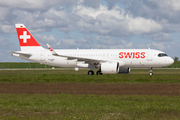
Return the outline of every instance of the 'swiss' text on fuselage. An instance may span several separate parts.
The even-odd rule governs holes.
[[[136,59],[141,58],[145,58],[145,52],[120,52],[119,54],[119,58],[138,58]]]

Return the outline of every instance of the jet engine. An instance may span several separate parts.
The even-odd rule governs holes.
[[[117,74],[119,70],[119,63],[118,62],[114,62],[110,63],[111,62],[104,62],[106,63],[101,63],[101,71],[102,73],[106,73]]]

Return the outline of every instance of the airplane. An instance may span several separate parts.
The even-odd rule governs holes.
[[[130,73],[130,69],[136,67],[141,68],[145,68],[145,67],[149,68],[149,75],[153,75],[152,68],[155,67],[161,67],[168,66],[174,63],[174,60],[165,53],[161,51],[153,49],[147,48],[149,49],[78,49],[80,48],[74,49],[52,49],[52,48],[48,43],[47,45],[49,49],[46,49],[41,46],[35,39],[24,25],[25,24],[15,24],[20,45],[21,51],[10,52],[13,56],[27,60],[35,62],[52,66],[63,67],[74,67],[78,72],[79,68],[89,68],[88,75],[94,75],[94,69],[99,69],[96,73],[97,75],[101,75],[105,73],[109,74],[126,73]]]

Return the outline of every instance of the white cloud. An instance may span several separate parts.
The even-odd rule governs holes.
[[[134,17],[131,13],[127,13],[117,5],[115,6],[110,10],[109,10],[107,6],[103,5],[100,5],[99,8],[94,8],[86,6],[82,4],[77,4],[77,6],[72,6],[73,9],[68,10],[68,11],[61,6],[52,7],[44,11],[39,10],[31,11],[16,9],[11,14],[15,16],[15,19],[12,19],[12,21],[8,23],[9,27],[10,28],[2,28],[2,32],[6,33],[7,31],[11,30],[12,26],[12,22],[15,23],[23,23],[27,26],[30,26],[29,30],[30,29],[34,31],[32,32],[39,32],[48,31],[52,29],[53,28],[60,28],[58,29],[65,32],[78,31],[78,30],[84,33],[93,33],[101,35],[118,36],[125,36],[140,35],[146,33],[151,33],[158,32],[162,30],[162,26],[156,22],[151,19],[146,19],[142,17]],[[4,4],[11,6],[10,2],[1,1],[3,5]],[[45,3],[48,1],[45,1],[39,0],[38,3]],[[23,6],[24,2],[28,2],[29,1],[25,1],[21,3]],[[33,0],[31,4],[36,4]],[[48,5],[51,6],[51,3]],[[33,10],[33,7],[29,7],[32,8]]]
[[[97,42],[95,46],[95,48],[99,48],[103,49],[101,48],[106,49],[128,49],[133,48],[135,47],[133,43],[131,42],[127,43],[126,40],[120,39],[120,40],[117,38],[113,38],[110,36],[96,36],[96,42]]]
[[[46,10],[51,7],[58,5],[58,4],[64,6],[62,5],[66,5],[67,6],[76,4],[79,0],[0,0],[0,6],[20,9],[27,10],[33,10],[31,11],[38,10]]]
[[[45,3],[47,3],[47,1],[48,0],[15,0],[17,1],[13,0],[1,0],[0,3],[1,6],[5,6],[13,8],[26,9],[46,9],[46,5]],[[53,2],[49,1],[49,4],[47,4],[48,6],[50,4]],[[55,0],[51,0],[53,1]]]
[[[117,6],[115,6],[112,10],[108,10],[108,7],[103,5],[99,5],[101,6],[97,9],[92,8],[81,5],[78,5],[75,9],[74,7],[74,11],[80,16],[85,15],[93,17],[95,20],[99,15],[104,14],[108,16],[112,16],[118,19],[123,19],[124,17],[124,13],[123,9],[122,11],[120,11],[121,9]],[[123,13],[120,13],[121,12]]]
[[[14,33],[15,31],[14,26],[6,25],[0,25],[0,28],[1,32],[6,33]]]
[[[100,4],[101,0],[85,0],[80,3],[83,3],[83,5],[94,8],[98,8]]]
[[[146,1],[152,2],[156,4],[161,8],[166,9],[170,9],[176,11],[180,11],[180,1],[178,0],[148,0]]]
[[[47,43],[51,45],[53,48],[60,49],[73,49],[78,47],[81,48],[86,48],[86,49],[91,47],[90,44],[91,42],[88,40],[81,38],[75,39],[71,38],[71,36],[67,34],[64,36],[66,36],[65,39],[58,39],[53,35],[48,35],[50,36],[44,35],[35,34],[34,37],[40,44],[42,46],[46,48],[47,48]]]
[[[135,18],[137,17],[141,17],[146,19],[155,21],[157,24],[161,26],[161,30],[156,32],[163,32],[167,33],[172,32],[179,32],[180,30],[180,20],[179,22],[180,16],[179,12],[180,10],[180,1],[178,0],[139,0],[137,1],[133,0],[127,0],[129,1],[124,1],[124,3],[127,3],[125,8],[124,9],[125,11],[129,11]]]
[[[173,36],[167,33],[161,32],[156,32],[158,33],[148,34],[143,35],[144,40],[145,39],[149,39],[148,38],[154,41],[155,42],[166,42],[173,41]]]
[[[152,42],[150,46],[148,47],[154,48],[159,50],[163,50],[168,46],[164,46],[166,45],[162,42]]]
[[[145,19],[141,17],[137,17],[134,19],[131,17],[127,16],[126,19],[127,20],[128,20],[129,29],[134,35],[138,35],[144,33],[153,33],[158,32],[162,30],[162,26],[156,22],[151,19]]]
[[[77,44],[76,43],[74,39],[62,39],[61,41],[63,45],[64,48],[68,48],[73,49],[75,47],[76,47]]]
[[[41,45],[42,46],[46,48],[47,48],[47,44],[46,46],[47,43],[51,45],[53,47],[54,47],[58,44],[59,46],[59,42],[60,40],[56,38],[52,35],[48,35],[50,36],[36,34],[35,36],[34,34],[34,37]]]
[[[165,41],[163,42],[168,41],[172,41],[173,37],[172,39],[172,36],[166,33],[154,33],[156,34],[152,34],[151,36],[154,41],[163,41],[161,42]]]
[[[104,35],[116,35],[114,36],[123,35],[139,35],[145,33],[152,33],[157,32],[162,30],[162,26],[156,22],[151,19],[147,19],[140,17],[133,17],[130,13],[126,14],[128,13],[125,14],[124,10],[120,9],[120,7],[116,6],[112,7],[114,8],[110,10],[109,11],[107,6],[100,5],[99,9],[96,9],[87,7],[80,5],[78,5],[74,10],[75,14],[79,15],[82,18],[80,22],[79,20],[77,24],[83,32],[93,32]],[[92,22],[92,23],[90,22],[91,20]]]
[[[84,49],[92,48],[91,47],[90,41],[86,40],[82,38],[78,38],[80,39],[61,39],[61,48],[63,48],[68,49],[66,48],[71,49],[76,49],[77,47],[81,49],[83,48]]]

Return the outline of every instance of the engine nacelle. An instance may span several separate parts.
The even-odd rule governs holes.
[[[102,73],[106,73],[117,74],[119,70],[119,63],[117,62],[113,62],[111,63],[107,62],[105,63],[101,63],[101,71]]]
[[[130,73],[130,68],[122,67],[119,68],[119,73]]]

